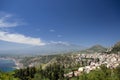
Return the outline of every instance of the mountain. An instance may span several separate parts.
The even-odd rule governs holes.
[[[112,48],[110,52],[111,53],[116,53],[120,52],[120,41],[116,43]]]
[[[36,55],[36,54],[40,55],[49,54],[64,53],[69,52],[82,50],[84,47],[78,45],[66,43],[60,42],[54,42],[47,44],[43,46],[32,46],[17,44],[15,43],[14,45],[12,42],[12,44],[8,42],[5,47],[5,44],[4,47],[4,48],[2,48],[0,49],[0,53],[4,53],[11,54],[9,53],[14,54],[29,54]],[[0,45],[0,47],[2,47],[4,46]]]
[[[29,49],[29,53],[30,53],[33,54],[31,53],[42,54],[50,54],[63,53],[69,52],[82,50],[83,48],[84,47],[72,44],[66,45],[68,44],[56,43],[50,43],[52,44],[48,44],[44,46],[37,46],[29,48],[24,50],[26,53]]]
[[[100,45],[96,45],[94,46],[93,46],[87,49],[80,51],[80,53],[92,53],[99,52],[97,53],[101,52],[104,52],[108,49]]]

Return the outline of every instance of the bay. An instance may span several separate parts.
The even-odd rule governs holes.
[[[16,66],[14,61],[13,60],[1,59],[0,60],[0,71],[7,72],[9,72],[15,70],[14,66],[15,67]]]

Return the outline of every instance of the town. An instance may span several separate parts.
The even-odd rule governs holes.
[[[64,76],[68,77],[72,77],[74,73],[75,76],[80,76],[78,75],[82,74],[82,72],[88,73],[93,70],[100,69],[100,66],[103,65],[104,65],[108,68],[112,69],[117,67],[118,65],[119,67],[120,61],[120,55],[118,54],[113,54],[99,53],[96,53],[92,54],[77,54],[76,61],[81,63],[81,65],[85,65],[83,67],[79,67],[77,71],[74,71],[64,75]]]

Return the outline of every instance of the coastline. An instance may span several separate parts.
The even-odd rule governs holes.
[[[15,63],[16,67],[13,68],[18,69],[19,69],[23,68],[23,64],[19,62],[21,61],[14,59],[13,60]]]
[[[0,57],[0,60],[11,60],[15,63],[15,67],[12,68],[19,69],[23,68],[23,64],[21,63],[19,62],[21,61],[14,59],[16,58],[12,58],[8,57],[9,58]]]

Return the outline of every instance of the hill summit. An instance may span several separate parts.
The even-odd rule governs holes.
[[[101,52],[105,52],[107,49],[104,47],[100,45],[95,45],[85,50],[82,50],[81,53],[92,53],[99,52],[97,53]]]

